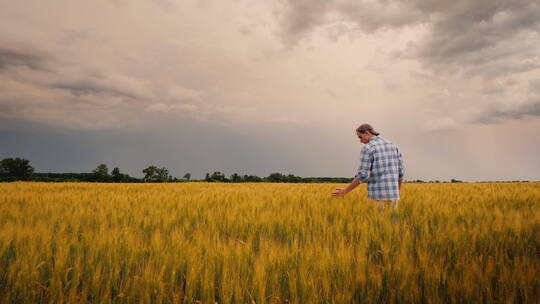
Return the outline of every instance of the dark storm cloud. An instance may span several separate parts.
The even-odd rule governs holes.
[[[0,159],[8,157],[23,157],[29,159],[38,172],[89,172],[101,163],[106,163],[110,169],[117,166],[124,172],[133,176],[142,177],[142,169],[150,165],[165,166],[170,170],[171,175],[179,177],[190,171],[194,178],[203,178],[206,172],[221,171],[228,175],[234,173],[266,176],[273,172],[291,173],[304,176],[322,175],[322,166],[327,170],[333,165],[331,161],[324,164],[314,155],[307,155],[300,149],[306,145],[313,146],[318,151],[327,155],[335,155],[336,151],[328,144],[331,140],[320,143],[320,134],[309,134],[307,128],[302,128],[292,131],[280,128],[267,128],[259,126],[250,130],[243,130],[186,120],[178,121],[167,121],[163,124],[142,129],[74,130],[15,119],[0,119]],[[284,138],[281,134],[293,132],[296,137]],[[317,164],[318,172],[312,171],[313,164]],[[301,135],[305,139],[301,142],[295,139]],[[345,150],[338,152],[348,154]]]
[[[12,112],[12,106],[10,105],[4,104],[0,104],[0,115],[3,114],[8,114]]]
[[[29,68],[33,70],[47,70],[47,61],[51,59],[50,57],[45,54],[36,51],[14,48],[8,48],[4,46],[0,46],[0,70],[6,69],[10,67],[25,67]]]
[[[529,88],[527,96],[524,101],[518,102],[513,101],[502,103],[492,104],[485,109],[486,110],[472,119],[474,123],[490,124],[497,123],[507,119],[519,119],[528,116],[540,116],[540,80],[534,80],[529,82]]]
[[[325,22],[325,14],[327,10],[331,10],[332,1],[317,0],[309,1],[300,0],[302,1],[288,1],[289,9],[287,13],[287,18],[284,19],[285,34],[289,36],[288,38],[294,39],[300,35],[308,31],[313,27],[317,25]]]
[[[504,120],[509,119],[519,119],[528,116],[536,116],[540,115],[540,97],[536,97],[535,99],[531,99],[525,104],[521,106],[511,109],[505,109],[495,108],[487,111],[481,115],[475,118],[473,122],[477,123],[486,124],[492,124],[499,123]]]
[[[115,88],[108,85],[99,83],[90,79],[86,79],[84,80],[65,82],[55,83],[49,86],[52,88],[67,90],[77,97],[80,97],[86,95],[103,95],[123,97],[133,98],[133,100],[140,97],[135,93],[123,88]]]
[[[531,0],[507,1],[481,0],[477,1],[427,1],[423,0],[411,1],[302,1],[288,0],[288,10],[283,22],[285,40],[294,43],[318,26],[337,22],[351,23],[356,25],[348,30],[359,30],[365,33],[373,33],[384,28],[397,28],[422,24],[430,30],[427,37],[413,48],[405,57],[414,57],[437,72],[447,71],[452,72],[465,72],[468,76],[475,75],[494,77],[509,73],[518,73],[537,69],[540,63],[535,55],[540,54],[540,2]]]
[[[433,20],[432,25],[432,30],[427,40],[419,46],[418,55],[423,62],[437,69],[443,69],[447,66],[453,65],[464,71],[467,76],[481,75],[487,77],[496,77],[504,75],[530,71],[539,68],[540,62],[536,56],[539,52],[540,4],[535,1],[466,1],[455,4],[446,11],[439,11],[440,17]]]
[[[116,118],[110,113],[115,111],[120,112],[119,116],[134,117],[127,114],[127,110],[139,107],[141,102],[151,102],[153,95],[152,89],[147,86],[145,81],[132,76],[119,73],[108,73],[104,71],[97,72],[92,70],[72,68],[62,62],[61,55],[55,54],[55,56],[44,51],[39,47],[32,48],[26,45],[11,42],[6,44],[11,47],[0,47],[0,117],[23,118],[31,120],[55,122],[70,122],[66,124],[77,124],[75,117],[81,118],[79,127],[104,126],[118,125],[126,118]]]
[[[424,12],[431,14],[438,13],[439,17],[432,17],[433,32],[430,39],[423,50],[422,55],[437,60],[448,60],[464,54],[481,50],[485,48],[492,47],[510,38],[519,31],[526,30],[538,31],[540,16],[540,5],[534,1],[497,1],[483,0],[481,1],[459,1],[442,9],[429,9]]]
[[[339,28],[337,35],[377,34],[382,30],[407,28],[406,35],[417,33],[421,35],[410,40],[407,47],[396,52],[399,58],[416,60],[427,74],[433,75],[438,79],[441,90],[447,90],[447,86],[458,87],[463,86],[462,97],[452,101],[456,106],[463,103],[465,110],[476,114],[470,118],[448,117],[451,121],[465,120],[473,124],[492,124],[514,119],[521,119],[528,116],[540,116],[540,92],[534,88],[539,87],[538,83],[531,83],[527,93],[517,92],[507,85],[478,89],[485,99],[470,103],[466,99],[476,94],[474,86],[467,87],[462,84],[477,76],[487,82],[502,83],[510,78],[518,78],[521,84],[526,85],[528,73],[537,73],[540,69],[540,2],[533,0],[506,1],[502,0],[463,0],[451,1],[419,0],[379,1],[349,0],[314,1],[307,1],[285,0],[286,8],[282,23],[284,41],[294,46],[304,38],[317,32],[335,31],[328,36],[336,35],[335,28]]]
[[[314,1],[304,0],[286,0],[286,9],[282,23],[284,30],[283,34],[286,40],[295,43],[294,39],[301,39],[303,35],[307,35],[312,30],[318,26],[333,22],[349,22],[355,24],[355,30],[359,29],[367,33],[371,33],[382,28],[398,27],[411,24],[416,24],[421,22],[426,18],[413,6],[405,3],[397,2],[390,3],[387,1],[373,2],[361,1],[332,1],[318,0]]]

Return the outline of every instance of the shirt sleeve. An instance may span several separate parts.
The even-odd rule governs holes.
[[[371,150],[366,147],[365,147],[361,150],[360,157],[360,164],[358,168],[357,173],[355,177],[361,182],[364,182],[369,178],[371,165],[373,161],[373,155],[371,152]]]
[[[401,180],[404,176],[404,167],[403,158],[401,153],[398,148],[397,153],[398,151],[398,167],[399,177]]]

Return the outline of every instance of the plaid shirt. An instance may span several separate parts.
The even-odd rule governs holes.
[[[368,193],[368,197],[377,200],[399,200],[400,196],[399,189],[398,180],[404,176],[404,171],[402,155],[398,148],[391,142],[377,136],[373,136],[363,148],[360,154],[360,165],[356,176],[360,182],[367,182]]]

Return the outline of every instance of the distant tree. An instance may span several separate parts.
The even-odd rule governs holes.
[[[191,173],[187,172],[189,173],[186,173],[183,177],[184,179],[189,180],[190,180],[191,176]]]
[[[115,182],[119,182],[121,179],[121,175],[120,171],[118,167],[115,167],[111,172],[112,180]]]
[[[130,179],[129,175],[121,173],[118,167],[115,167],[111,172],[112,181],[115,182],[125,182],[129,180]]]
[[[227,181],[225,176],[226,175],[218,171],[214,171],[210,177],[211,180],[215,182],[223,182]]]
[[[205,181],[208,182],[212,182],[212,180],[209,173],[206,173],[205,176]]]
[[[159,168],[155,166],[150,166],[146,168],[141,171],[145,174],[144,179],[144,181],[151,182],[163,182],[172,181],[174,177],[170,176],[169,177],[169,172],[167,168],[165,167]]]
[[[106,164],[99,164],[92,172],[93,175],[95,180],[97,181],[104,182],[108,181],[110,177],[108,173],[108,168]]]
[[[233,174],[232,174],[230,178],[231,182],[237,183],[238,182],[242,182],[242,178],[239,174],[235,173]]]
[[[293,175],[294,174],[290,174],[288,175],[287,175],[285,179],[286,179],[286,182],[293,183],[298,183],[302,181],[301,177]]]
[[[163,182],[167,181],[169,177],[169,170],[164,167],[160,168],[157,168],[155,172],[156,175],[155,175],[154,179],[158,181]],[[172,176],[171,177],[172,179]]]
[[[253,175],[244,175],[243,179],[245,183],[246,182],[262,182],[263,180],[263,179],[257,176]]]
[[[266,179],[266,181],[271,182],[286,182],[286,178],[283,174],[279,173],[271,173]]]
[[[145,174],[144,179],[144,181],[152,181],[154,178],[156,174],[157,167],[152,165],[142,170],[143,174]]]
[[[451,183],[460,183],[463,181],[455,179],[451,179]]]
[[[29,160],[22,158],[4,158],[0,163],[0,174],[10,176],[20,179],[27,179],[31,177],[34,172],[34,168],[29,164],[30,162]]]

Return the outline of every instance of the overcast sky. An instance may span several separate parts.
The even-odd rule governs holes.
[[[370,123],[387,139],[396,143],[404,155],[407,179],[436,180],[540,180],[540,5],[538,1],[475,0],[431,1],[297,0],[253,1],[168,0],[20,1],[0,0],[0,157],[23,157],[29,159],[37,172],[89,172],[102,162],[140,178],[142,169],[150,165],[166,166],[172,175],[180,177],[190,171],[196,179],[214,171],[265,176],[273,172],[310,176],[354,176],[362,146],[353,132],[360,123]]]

